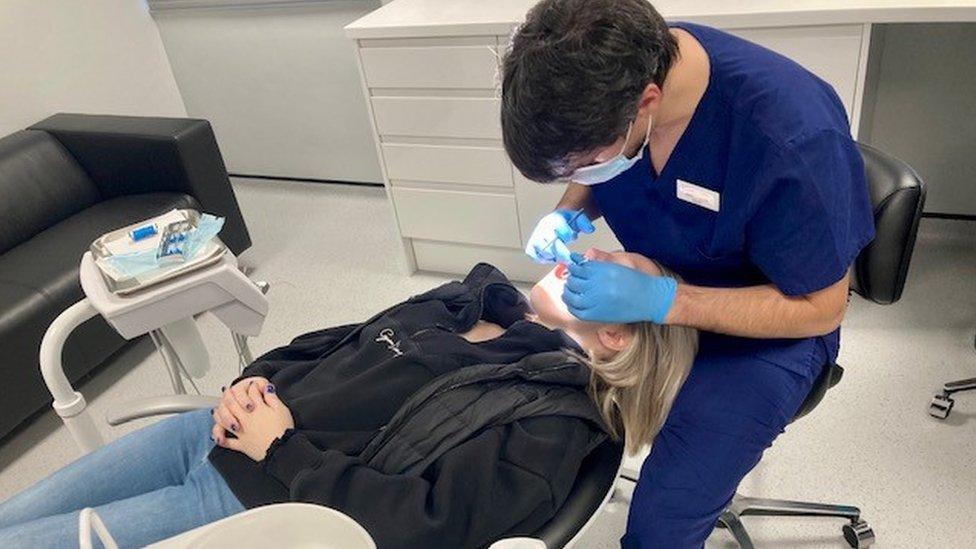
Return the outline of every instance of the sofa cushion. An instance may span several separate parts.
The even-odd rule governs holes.
[[[24,130],[0,139],[0,253],[7,251],[53,225],[97,202],[100,197],[96,186],[76,161],[55,138],[43,131]]]
[[[51,399],[40,374],[38,356],[41,338],[51,322],[63,309],[35,290],[21,285],[0,282],[0,348],[5,353],[0,363],[0,373],[3,377],[3,412],[0,416],[0,438]],[[78,338],[69,338],[63,350],[62,358],[69,367],[68,376],[75,379],[81,374],[76,370],[83,362]]]
[[[78,268],[81,257],[95,239],[107,232],[177,208],[199,208],[196,200],[187,195],[179,193],[150,193],[119,197],[101,202],[58,223],[0,256],[0,282],[10,282],[34,289],[64,307],[68,306],[81,299],[83,295],[78,277]]]

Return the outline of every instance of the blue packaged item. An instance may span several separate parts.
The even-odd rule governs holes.
[[[195,228],[188,220],[171,223],[164,229],[158,246],[135,252],[108,256],[104,261],[122,278],[132,278],[153,270],[167,264],[191,261],[220,231],[224,223],[224,218],[202,213]]]
[[[192,224],[187,220],[171,222],[167,225],[162,234],[156,252],[156,259],[160,261],[183,261],[188,258],[184,255],[185,249],[185,245],[188,233],[193,230]]]
[[[133,242],[137,242],[156,235],[158,232],[155,224],[150,224],[130,231],[129,235]]]

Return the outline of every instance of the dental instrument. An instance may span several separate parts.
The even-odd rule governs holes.
[[[584,214],[584,211],[581,207],[581,209],[574,211],[573,215],[567,220],[567,224],[571,227],[573,227],[575,222],[579,219],[580,216]],[[552,247],[558,241],[562,241],[557,236],[544,244],[540,249],[547,249]],[[552,251],[555,252],[554,248]]]

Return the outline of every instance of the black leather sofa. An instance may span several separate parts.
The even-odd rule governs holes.
[[[50,322],[61,312],[84,296],[78,280],[78,262],[93,240],[108,231],[177,208],[192,207],[227,218],[220,237],[237,254],[252,244],[209,122],[203,120],[71,114],[57,114],[23,130],[0,139],[0,384],[0,439],[51,401],[38,369],[39,343]],[[66,344],[63,357],[68,377],[75,382],[121,348],[125,342],[98,316],[75,331]]]

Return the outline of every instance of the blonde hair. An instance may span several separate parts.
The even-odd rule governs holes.
[[[662,427],[675,399],[691,368],[698,346],[698,331],[690,327],[643,322],[631,325],[634,337],[629,346],[609,359],[599,359],[591,355],[588,360],[592,372],[589,391],[612,435],[619,440],[622,431],[626,452],[633,454],[641,447],[650,443]],[[665,276],[675,276],[665,270]]]

